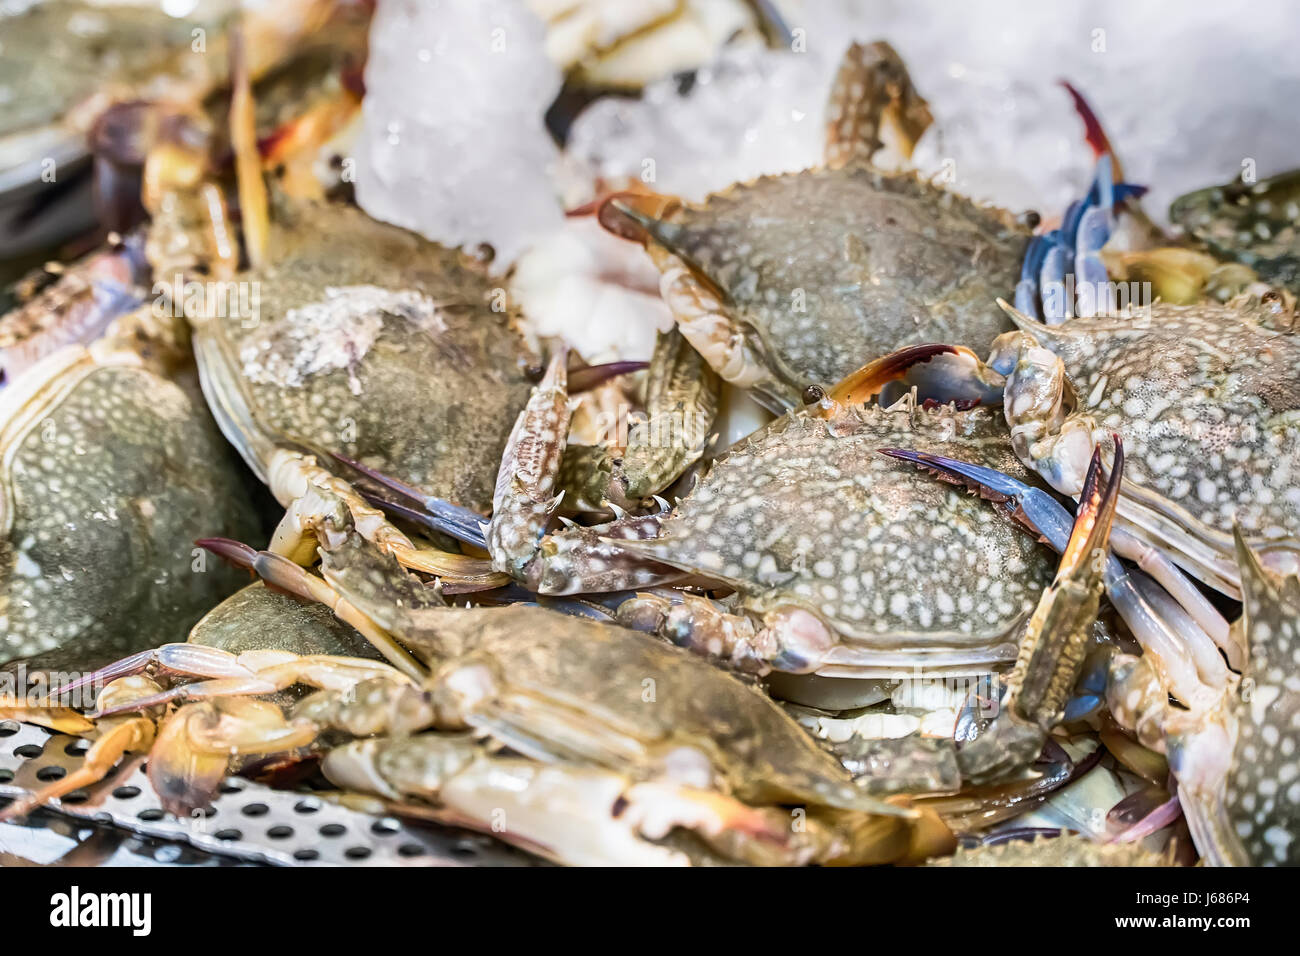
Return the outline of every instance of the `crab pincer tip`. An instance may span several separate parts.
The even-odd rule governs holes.
[[[976,490],[987,497],[992,496],[993,500],[1018,499],[1033,490],[1021,481],[995,469],[924,452],[891,448],[879,449],[881,453],[910,462],[931,471],[940,479]]]
[[[571,393],[586,391],[615,377],[640,371],[649,367],[649,363],[644,361],[620,361],[594,365],[568,372],[568,388]]]
[[[878,448],[877,452],[884,455],[912,462],[920,462],[924,460],[924,453],[898,448]]]
[[[1113,152],[1107,136],[1096,113],[1081,92],[1069,80],[1061,79],[1058,83],[1070,94],[1074,107],[1084,124],[1086,141],[1097,157]]]
[[[253,570],[258,551],[250,546],[236,540],[220,537],[207,538],[197,539],[194,543],[199,546],[237,567]]]
[[[333,451],[327,453],[333,458],[376,484],[393,491],[410,500],[422,504],[426,501],[426,496],[416,488],[397,479],[389,476],[358,461],[349,457]]]

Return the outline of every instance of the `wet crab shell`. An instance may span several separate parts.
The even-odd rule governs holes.
[[[1011,840],[1000,844],[984,845],[973,848],[960,848],[951,856],[930,861],[930,866],[967,867],[1041,866],[1046,867],[1163,867],[1173,865],[1171,855],[1152,852],[1138,843],[1109,844],[1097,843],[1079,834],[1064,834],[1054,837],[1039,837],[1032,840]]]
[[[1008,325],[994,301],[1015,287],[1030,232],[1003,211],[987,208],[909,174],[889,175],[862,164],[757,179],[715,195],[699,206],[683,206],[651,229],[651,254],[667,277],[678,259],[722,293],[724,305],[783,386],[785,404],[790,404],[808,382],[838,381],[868,358],[914,343],[941,341],[981,349]],[[673,289],[665,287],[665,297],[673,304]]]
[[[885,676],[913,666],[977,670],[1014,659],[1019,632],[1054,573],[1051,553],[980,500],[878,453],[881,447],[900,446],[954,455],[1024,476],[1024,469],[1012,456],[998,410],[914,407],[907,399],[889,410],[873,405],[847,410],[848,420],[829,423],[803,411],[791,413],[732,449],[667,518],[660,538],[628,545],[654,559],[722,581],[738,590],[743,606],[761,614],[789,604],[812,610],[841,637],[819,673],[831,676]]]
[[[1271,317],[1244,307],[1206,304],[1186,307],[1157,305],[1143,317],[1077,319],[1053,328],[1016,320],[1061,359],[1082,411],[1092,418],[1094,438],[1109,450],[1115,433],[1123,435],[1128,469],[1120,511],[1154,541],[1166,544],[1172,557],[1209,582],[1234,592],[1238,578],[1232,543],[1232,524],[1239,523],[1253,541],[1300,535],[1300,336],[1260,324]]]
[[[1291,171],[1260,182],[1246,183],[1240,180],[1187,194],[1175,200],[1170,209],[1170,218],[1217,256],[1237,261],[1256,270],[1263,280],[1283,284],[1295,292],[1300,292],[1300,171]]]
[[[53,355],[8,387],[0,400],[3,508],[0,520],[0,662],[56,651],[73,654],[81,665],[171,640],[183,635],[206,610],[237,587],[237,573],[195,556],[193,540],[217,526],[252,535],[258,527],[242,468],[221,439],[190,374],[170,381],[142,364],[134,354],[66,364],[66,352]]]
[[[1210,865],[1294,865],[1300,861],[1300,843],[1295,839],[1300,820],[1300,684],[1295,675],[1300,648],[1300,546],[1294,541],[1262,553],[1253,551],[1238,534],[1236,551],[1242,566],[1243,616],[1236,626],[1243,631],[1249,655],[1240,680],[1232,683],[1215,707],[1178,713],[1165,721],[1170,762],[1179,783],[1179,794],[1196,846]],[[1281,563],[1286,572],[1272,570],[1262,562]]]
[[[527,371],[536,361],[510,325],[513,315],[504,309],[504,290],[493,286],[482,268],[464,256],[342,205],[307,203],[277,213],[265,269],[239,275],[238,292],[247,291],[254,315],[235,309],[217,318],[237,375],[261,423],[289,443],[342,454],[435,495],[483,512],[490,507],[494,476],[515,417],[528,395]],[[241,435],[227,434],[240,447]]]
[[[1238,735],[1232,761],[1234,769],[1225,786],[1225,810],[1234,835],[1247,859],[1254,865],[1300,863],[1300,844],[1295,837],[1300,823],[1300,682],[1295,675],[1300,656],[1300,579],[1294,572],[1277,576],[1261,567],[1253,555],[1241,554],[1243,562],[1250,561],[1243,575],[1246,590],[1242,622],[1251,654],[1239,692],[1231,699]]]

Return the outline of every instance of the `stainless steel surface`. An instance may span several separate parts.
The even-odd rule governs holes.
[[[146,776],[144,760],[127,758],[98,785],[73,793],[52,805],[60,814],[76,820],[111,825],[137,835],[229,859],[279,865],[390,865],[413,866],[530,865],[534,859],[482,835],[373,815],[334,802],[328,795],[274,789],[237,777],[228,777],[208,814],[183,819],[164,812]],[[13,721],[0,721],[0,797],[24,794],[78,767],[87,742]],[[24,861],[35,863],[56,862],[49,839],[22,833],[23,828],[9,827],[0,832],[0,865]],[[126,849],[146,858],[138,862],[201,862],[182,858],[177,851],[143,844]],[[67,851],[73,851],[95,834],[63,834]],[[87,863],[103,862],[95,852],[83,850]],[[106,852],[121,857],[114,845]],[[118,858],[118,865],[132,862]]]

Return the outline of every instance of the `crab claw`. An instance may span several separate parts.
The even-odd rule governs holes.
[[[1108,542],[1116,510],[1123,470],[1122,443],[1117,442],[1115,461],[1108,480],[1102,487],[1100,452],[1095,450],[1077,512],[1055,579],[1036,610],[1010,680],[1013,711],[1046,731],[1058,721],[1082,670],[1104,583],[1104,570],[1109,559]]]
[[[1002,505],[1008,516],[1040,536],[1059,553],[1065,549],[1073,522],[1072,516],[1054,497],[1041,489],[1032,487],[1017,479],[997,470],[937,455],[905,449],[885,448],[880,453],[909,462],[929,472],[941,480],[964,487],[986,500]]]
[[[1049,732],[1063,718],[1084,665],[1103,588],[1106,549],[1122,479],[1123,459],[1120,453],[1105,488],[1100,485],[1100,455],[1094,457],[1077,515],[1065,544],[1056,577],[1043,594],[1027,626],[1016,664],[1005,680],[1001,711],[979,732],[957,746],[957,763],[965,780],[978,784],[992,782],[1030,764],[1041,752]]]
[[[1070,576],[1079,576],[1099,587],[1111,528],[1114,519],[1122,477],[1124,462],[1122,439],[1116,436],[1114,463],[1104,489],[1101,485],[1101,448],[1095,448],[1085,480],[1071,534],[1063,554],[1057,580]]]
[[[1064,215],[1060,228],[1032,238],[1027,249],[1015,295],[1015,306],[1023,313],[1054,326],[1073,316],[1092,316],[1109,307],[1108,273],[1100,254],[1113,232],[1118,208],[1125,200],[1143,195],[1145,187],[1115,182],[1113,156],[1103,152],[1098,158],[1092,186],[1084,197],[1071,203]]]
[[[551,516],[558,505],[558,475],[565,447],[571,410],[568,399],[565,356],[562,352],[554,357],[543,379],[534,388],[511,433],[497,478],[493,504],[493,520],[485,538],[496,569],[519,577],[536,553]]]
[[[163,722],[149,754],[148,776],[165,810],[178,816],[189,816],[209,806],[218,786],[227,774],[232,757],[284,752],[311,745],[319,730],[307,720],[286,720],[279,707],[267,701],[244,697],[232,696],[185,704]]]
[[[817,414],[829,420],[845,407],[862,404],[874,398],[884,405],[891,405],[906,392],[915,389],[920,400],[954,404],[967,408],[982,404],[1001,404],[1004,382],[1002,376],[984,363],[968,348],[940,343],[923,343],[902,348],[873,360],[845,377],[830,389],[815,385],[809,386],[804,393],[805,403],[818,405]]]
[[[235,663],[233,655],[215,648],[185,643],[171,643],[131,655],[87,673],[60,687],[60,697],[91,687],[103,687],[119,679],[146,673],[159,673],[170,676],[201,676],[213,678],[236,678],[244,675],[245,671]],[[137,709],[149,705],[137,700],[112,707],[101,697],[96,717]]]
[[[436,497],[424,495],[420,490],[343,455],[331,452],[331,456],[385,491],[386,495],[362,491],[363,497],[375,507],[424,527],[441,532],[459,541],[486,549],[486,539],[483,532],[484,517],[475,511]]]
[[[1060,80],[1060,84],[1067,92],[1071,98],[1074,106],[1085,126],[1085,139],[1097,158],[1109,154],[1113,155],[1111,145],[1098,116],[1079,90],[1067,80]],[[1118,161],[1116,161],[1116,174],[1120,173]]]
[[[568,371],[568,389],[571,394],[577,394],[591,389],[613,378],[647,369],[650,364],[645,361],[618,361],[584,367]]]
[[[680,206],[680,201],[677,197],[655,193],[648,190],[629,190],[611,194],[598,202],[595,209],[598,222],[607,231],[621,238],[645,244],[658,238],[657,233],[663,227],[663,220]]]

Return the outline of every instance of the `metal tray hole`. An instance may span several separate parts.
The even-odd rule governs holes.
[[[476,844],[465,839],[461,839],[451,847],[450,851],[453,856],[463,859],[469,859],[477,857],[480,852],[480,847]]]

